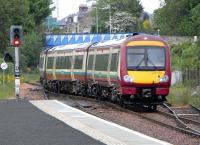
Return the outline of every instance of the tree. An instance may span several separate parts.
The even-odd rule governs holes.
[[[199,0],[165,0],[162,8],[157,9],[154,13],[155,22],[157,26],[161,31],[161,33],[169,35],[195,35],[195,33],[199,30],[193,26],[195,25],[199,25],[199,22],[194,20],[198,17],[199,9]]]
[[[23,60],[22,63],[22,68],[27,68],[25,67],[34,68],[38,65],[39,61],[39,55],[43,47],[42,38],[41,34],[39,34],[33,31],[33,32],[27,34],[24,39],[25,39],[24,41],[26,42],[22,48],[21,49],[21,59]]]
[[[147,19],[143,21],[143,27],[145,32],[151,32],[152,30],[151,24],[149,20],[147,20]]]
[[[111,21],[112,27],[112,32],[115,33],[124,32],[128,32],[132,31],[133,26],[136,24],[136,18],[134,19],[132,18],[134,17],[130,14],[126,12],[116,12],[113,16]],[[110,24],[107,21],[106,23],[106,27],[109,27]]]
[[[25,64],[22,66],[35,66],[38,61],[39,53],[42,48],[42,33],[44,33],[44,28],[42,24],[42,23],[47,16],[51,13],[52,9],[50,8],[51,0],[7,0],[9,1],[0,0],[1,5],[0,6],[0,14],[1,12],[0,19],[0,55],[4,56],[2,55],[6,52],[4,51],[10,52],[11,51],[9,43],[9,36],[10,26],[13,25],[22,25],[23,29],[24,40],[23,45],[22,44],[20,51],[21,49],[22,62]]]
[[[142,12],[143,12],[143,8],[139,0],[98,0],[97,3],[97,7],[99,23],[99,29],[100,33],[106,32],[110,32],[109,31],[108,27],[106,27],[109,22],[109,13],[111,13],[111,17],[113,17],[115,15],[116,11],[117,13],[124,12],[131,14],[132,18],[131,19],[135,20],[136,18],[136,23],[139,18]],[[92,12],[94,16],[95,14],[95,10]]]
[[[48,16],[49,16],[49,15],[54,8],[50,8],[50,4],[52,4],[52,1],[50,0],[29,0],[29,14],[33,16],[35,21],[36,26],[37,25],[41,24],[44,19]]]
[[[29,7],[28,5],[28,1],[26,0],[10,0],[8,1],[0,0],[1,5],[0,6],[0,14],[1,12],[0,19],[0,41],[1,39],[0,46],[0,53],[2,54],[6,48],[7,46],[8,48],[9,40],[9,34],[10,26],[13,25],[21,25],[25,27],[26,29],[27,23],[31,18],[28,14]]]

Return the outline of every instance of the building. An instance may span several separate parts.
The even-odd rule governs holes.
[[[59,27],[59,25],[57,21],[57,18],[53,18],[52,16],[48,16],[46,19],[46,23],[45,23],[47,26],[48,31],[50,31],[54,29]]]
[[[91,29],[92,27],[95,23],[95,19],[91,16],[91,12],[93,9],[94,8],[90,0],[90,6],[89,6],[86,4],[81,4],[79,7],[79,11],[77,13],[68,15],[68,16],[64,18],[59,21],[59,26],[60,28],[65,30],[66,32],[66,33],[70,34],[85,33],[83,34],[90,33],[91,33]],[[95,0],[91,0],[93,1]]]

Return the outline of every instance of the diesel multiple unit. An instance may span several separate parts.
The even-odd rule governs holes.
[[[40,70],[41,82],[46,90],[57,92],[61,92],[73,94],[78,94],[92,96],[98,99],[106,99],[111,101],[120,103],[121,105],[132,104],[139,104],[147,106],[150,110],[155,110],[157,105],[165,100],[165,98],[168,94],[171,80],[170,57],[170,52],[169,47],[165,41],[157,36],[143,34],[130,36],[117,40],[111,40],[103,42],[78,44],[58,46],[42,51],[40,57]]]

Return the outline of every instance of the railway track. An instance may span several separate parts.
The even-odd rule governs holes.
[[[170,114],[163,112],[162,113],[167,116],[172,117],[174,117],[176,119],[177,125],[178,126],[182,128],[182,130],[184,130],[186,132],[191,132],[193,134],[200,136],[200,122],[199,122],[195,120],[189,119],[181,116],[181,114],[177,114],[175,110],[173,110],[173,108],[168,106],[168,105],[164,103],[163,106],[164,106],[172,113]],[[198,115],[199,118],[200,114],[198,111],[198,114],[194,113],[196,114],[184,114],[184,116],[186,115]],[[193,109],[195,107],[191,105],[190,105]],[[196,107],[195,110],[197,109]]]
[[[130,107],[126,108],[122,108],[118,105],[110,102],[104,101],[98,101],[93,98],[89,98],[80,96],[69,95],[65,94],[59,94],[48,91],[47,91],[43,89],[44,99],[50,99],[54,98],[58,99],[59,96],[62,97],[68,101],[70,101],[72,106],[80,109],[85,112],[92,114],[98,117],[103,118],[100,114],[93,113],[90,108],[94,108],[96,107],[85,105],[76,100],[82,100],[91,101],[95,103],[102,105],[100,106],[105,106],[113,108],[117,110],[136,115],[140,117],[155,123],[178,131],[189,135],[196,136],[200,137],[200,122],[196,120],[189,119],[184,117],[178,113],[178,114],[171,108],[168,105],[164,104],[165,108],[167,108],[168,112],[172,112],[171,113],[167,113],[167,111],[162,111],[158,110],[157,112],[152,112],[150,113],[145,111],[140,108],[136,108],[136,112],[134,107]],[[193,110],[196,110],[199,114],[199,109],[190,105]],[[187,114],[183,115],[186,116],[186,115]],[[34,85],[36,84],[31,84]],[[55,96],[57,97],[52,97]]]

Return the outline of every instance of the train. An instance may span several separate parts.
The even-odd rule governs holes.
[[[147,34],[133,34],[121,39],[111,40],[92,43],[71,44],[52,47],[41,52],[39,65],[40,77],[40,81],[45,89],[57,93],[62,93],[77,94],[85,96],[93,97],[100,100],[108,100],[119,104],[124,107],[128,105],[139,105],[147,107],[150,110],[156,110],[158,105],[164,102],[169,92],[171,81],[170,47],[161,37]]]

